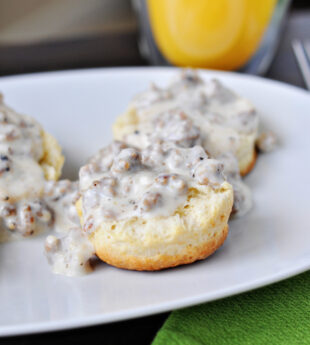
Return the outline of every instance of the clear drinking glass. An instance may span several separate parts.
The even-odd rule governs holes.
[[[140,36],[139,45],[141,53],[154,65],[170,65],[228,70],[236,70],[253,74],[264,74],[269,66],[277,47],[284,20],[291,0],[133,0],[134,7],[138,15],[140,27]]]

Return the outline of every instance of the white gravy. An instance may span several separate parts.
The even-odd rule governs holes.
[[[207,185],[214,189],[218,189],[225,180],[223,173],[224,165],[218,161],[209,158],[202,146],[195,146],[191,148],[181,148],[166,142],[155,142],[150,146],[142,150],[127,146],[120,142],[113,142],[111,145],[102,150],[86,165],[80,169],[80,189],[83,201],[84,232],[90,233],[105,220],[120,220],[143,216],[144,218],[158,216],[168,216],[174,213],[178,206],[185,203],[188,189],[197,187],[199,185]]]
[[[144,147],[149,145],[152,140],[154,124],[172,110],[185,113],[188,118],[192,121],[192,127],[200,129],[200,138],[202,146],[207,150],[209,154],[215,157],[223,153],[231,152],[235,155],[239,145],[240,137],[247,135],[257,136],[258,120],[258,116],[252,104],[247,100],[237,95],[232,91],[225,87],[217,80],[212,80],[205,82],[199,77],[195,71],[185,70],[177,76],[172,84],[166,88],[161,88],[152,84],[150,88],[135,97],[130,105],[137,115],[140,123],[139,133],[129,133],[123,140],[134,146],[137,145],[137,139],[140,145],[144,143]],[[170,132],[178,125],[170,118],[169,123]],[[139,134],[145,137],[143,139],[137,138]],[[189,140],[194,133],[190,131]],[[185,140],[185,134],[182,139]],[[179,127],[176,132],[180,131]]]

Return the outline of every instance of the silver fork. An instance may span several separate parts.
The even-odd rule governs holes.
[[[305,42],[300,41],[302,40],[295,39],[292,41],[292,45],[293,51],[295,55],[297,63],[299,67],[305,83],[308,90],[310,90],[310,40],[306,40]]]

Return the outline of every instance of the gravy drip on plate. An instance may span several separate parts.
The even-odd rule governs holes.
[[[202,146],[195,146],[191,148],[181,148],[166,142],[157,141],[145,149],[141,150],[127,146],[120,142],[115,142],[99,152],[91,161],[80,170],[80,188],[83,200],[84,231],[89,234],[94,230],[104,221],[111,221],[129,219],[133,217],[141,217],[145,218],[157,216],[171,216],[179,206],[186,202],[188,189],[197,187],[199,185],[206,185],[215,190],[219,189],[225,180],[223,173],[224,165],[218,161],[209,158]]]
[[[264,131],[266,132],[262,132],[257,139],[256,144],[257,148],[262,152],[270,152],[274,150],[277,144],[277,138],[275,134],[271,131]]]
[[[224,175],[226,176],[227,180],[233,187],[234,197],[234,201],[233,205],[232,214],[233,215],[240,217],[246,214],[252,207],[252,197],[251,192],[249,188],[243,181],[241,177],[239,172],[239,168],[237,160],[233,154],[229,152],[220,155],[216,158],[224,165]]]
[[[48,261],[51,266],[54,273],[62,274],[70,276],[74,276],[87,273],[92,270],[90,263],[94,253],[94,249],[86,234],[82,232],[79,220],[75,206],[76,202],[80,196],[78,189],[78,182],[73,182],[66,180],[47,182],[45,190],[45,196],[51,208],[54,212],[55,218],[52,234],[47,237],[45,243],[45,253]]]

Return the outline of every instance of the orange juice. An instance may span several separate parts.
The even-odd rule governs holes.
[[[277,0],[147,0],[151,26],[156,43],[164,57],[172,64],[180,66],[201,67],[230,70],[237,69],[245,64],[255,52],[269,23]]]

